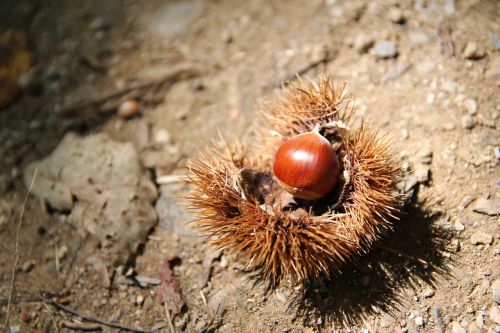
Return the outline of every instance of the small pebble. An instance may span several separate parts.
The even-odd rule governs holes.
[[[393,7],[389,10],[388,15],[388,17],[391,22],[399,24],[403,24],[405,21],[405,17],[403,12],[400,8],[394,7]]]
[[[478,114],[477,113],[477,102],[473,99],[466,99],[464,102],[464,106],[469,114],[472,115]]]
[[[491,216],[500,215],[500,197],[496,197],[490,198],[482,197],[477,200],[473,209],[474,211],[479,213],[484,214]]]
[[[473,128],[475,125],[474,119],[470,115],[466,115],[461,118],[461,126],[465,129],[469,130]]]
[[[465,230],[465,226],[461,223],[460,222],[456,222],[454,225],[454,229],[457,231],[461,231]]]
[[[500,325],[500,311],[499,307],[494,305],[490,310],[489,315],[490,319],[498,325]]]
[[[143,310],[148,311],[146,310],[150,310],[153,306],[154,305],[153,302],[152,298],[149,296],[147,296],[144,301],[143,306]]]
[[[493,283],[491,287],[492,293],[492,297],[494,302],[498,304],[500,304],[500,279],[496,279]]]
[[[354,41],[353,45],[356,50],[361,54],[366,53],[374,44],[374,39],[365,34],[362,33],[357,35]]]
[[[490,37],[490,41],[495,51],[500,51],[500,36],[498,35],[494,35]]]
[[[493,240],[493,236],[484,232],[480,231],[478,231],[471,235],[470,239],[471,243],[471,244],[476,245],[482,244],[487,245],[492,244]]]
[[[476,316],[476,326],[480,329],[482,329],[484,326],[484,318],[485,312],[483,311],[479,311]]]
[[[135,100],[131,99],[124,102],[120,104],[117,111],[117,115],[122,118],[126,118],[124,119],[130,118],[137,114],[139,107],[139,103]]]
[[[435,293],[434,289],[433,289],[429,287],[427,288],[423,291],[422,296],[425,298],[431,298]]]
[[[20,331],[20,325],[14,325],[10,326],[10,328],[9,333],[19,333]]]
[[[228,261],[227,256],[223,255],[222,254],[219,265],[221,268],[225,268],[228,267],[229,262]]]
[[[169,142],[171,139],[170,134],[164,129],[160,129],[155,133],[154,138],[155,143],[161,144],[165,144]]]
[[[427,44],[429,41],[429,36],[424,33],[420,32],[411,32],[409,36],[410,42],[413,46],[417,46]]]
[[[457,89],[457,84],[455,81],[451,80],[445,80],[441,86],[441,88],[445,91],[449,93],[455,93]]]
[[[477,60],[483,58],[486,54],[484,50],[485,49],[482,49],[480,45],[474,42],[468,42],[465,47],[463,52],[463,56],[467,59],[473,60]]]
[[[434,306],[430,311],[430,313],[438,332],[442,332],[443,330],[443,323],[441,318],[442,314],[441,308],[438,306]]]
[[[388,41],[380,41],[375,44],[374,48],[375,54],[378,58],[392,58],[396,56],[397,54],[396,46],[394,42]]]
[[[424,322],[423,318],[424,317],[418,316],[416,317],[415,318],[415,324],[417,327],[421,327],[424,326]]]
[[[424,184],[428,182],[430,178],[430,171],[429,167],[422,165],[418,165],[415,170],[414,173],[418,183]]]
[[[453,321],[452,323],[452,327],[451,332],[454,333],[467,333],[466,329],[463,327],[462,327],[460,323],[456,321]]]
[[[135,300],[135,303],[140,306],[141,305],[143,304],[144,300],[144,296],[140,294],[138,295],[137,296]]]

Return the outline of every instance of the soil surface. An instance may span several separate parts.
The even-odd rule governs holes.
[[[418,1],[204,1],[114,0],[60,1],[4,0],[0,5],[0,34],[11,27],[23,31],[28,36],[33,67],[17,81],[23,93],[0,113],[0,326],[11,332],[67,332],[76,330],[127,331],[110,325],[119,324],[138,331],[191,332],[500,332],[500,51],[500,1]],[[219,137],[251,143],[257,111],[279,98],[281,82],[302,75],[314,78],[323,72],[348,85],[356,102],[356,116],[391,136],[407,174],[407,189],[414,194],[393,229],[374,250],[347,266],[336,279],[300,285],[285,282],[272,289],[229,251],[218,252],[204,246],[204,239],[188,222],[196,218],[182,199],[190,191],[183,181],[186,162]],[[107,322],[87,321],[82,315]],[[168,306],[159,305],[158,298],[163,298]]]

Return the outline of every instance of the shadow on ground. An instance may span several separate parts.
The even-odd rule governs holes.
[[[439,277],[450,275],[450,259],[443,257],[442,253],[450,236],[450,232],[436,227],[434,222],[440,218],[442,214],[438,213],[427,213],[419,207],[408,207],[405,211],[394,232],[390,234],[383,242],[367,255],[359,259],[344,271],[342,275],[329,281],[321,281],[308,284],[303,292],[295,297],[292,304],[299,314],[304,319],[307,326],[320,326],[325,327],[333,324],[337,326],[350,327],[354,325],[363,325],[364,319],[370,316],[385,313],[395,317],[398,311],[410,296],[405,295],[405,290],[411,289],[417,294],[426,286],[435,286]],[[308,318],[316,318],[320,316],[323,320],[318,325],[318,321],[308,322]],[[428,265],[422,264],[408,256],[424,259]],[[398,255],[384,248],[393,249],[406,255]]]

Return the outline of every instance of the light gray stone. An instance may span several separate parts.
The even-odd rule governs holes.
[[[482,244],[487,245],[492,244],[493,240],[493,236],[487,233],[480,231],[478,231],[473,234],[472,234],[470,238],[471,244],[475,245]]]
[[[492,285],[491,287],[493,300],[495,303],[500,304],[500,279],[496,279]]]
[[[483,58],[486,54],[484,50],[478,43],[472,42],[468,42],[465,47],[463,52],[463,56],[467,59],[472,60],[477,60]]]
[[[467,333],[466,329],[463,327],[462,327],[460,323],[456,321],[453,321],[451,325],[451,332],[454,333]]]
[[[492,321],[498,325],[500,325],[500,308],[497,306],[493,305],[491,309],[490,308],[489,316]]]
[[[140,20],[153,35],[164,38],[170,38],[184,34],[192,23],[196,20],[203,14],[205,7],[203,1],[187,1],[180,0],[176,1],[171,1],[160,7],[151,13],[144,15]]]
[[[369,36],[365,34],[361,33],[359,34],[358,34],[354,40],[353,46],[360,54],[365,53],[374,45],[374,39]]]
[[[483,214],[489,215],[491,216],[500,215],[500,197],[496,197],[490,198],[482,197],[477,200],[473,209],[476,212]]]
[[[473,115],[477,114],[477,110],[478,108],[477,103],[475,99],[466,99],[464,102],[464,106],[469,114],[472,115]]]
[[[71,133],[66,135],[57,148],[47,157],[31,164],[24,170],[24,180],[27,187],[31,182],[36,168],[37,174],[32,191],[56,210],[69,211],[68,222],[91,233],[99,238],[103,249],[111,255],[110,261],[123,262],[127,260],[130,254],[135,252],[139,244],[145,240],[149,230],[156,224],[157,218],[152,205],[157,196],[156,188],[149,178],[147,172],[141,167],[137,153],[131,144],[114,141],[104,134],[96,134],[83,137]]]
[[[395,43],[391,41],[387,41],[383,40],[385,41],[380,41],[376,43],[374,47],[375,55],[379,58],[392,58],[396,56],[397,55],[397,51]]]

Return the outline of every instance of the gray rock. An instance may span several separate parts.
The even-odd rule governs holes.
[[[500,325],[500,310],[498,306],[493,305],[491,309],[490,310],[489,314],[490,320],[491,320],[498,325]]]
[[[481,333],[481,330],[477,327],[475,323],[470,323],[467,328],[467,333]]]
[[[461,118],[461,126],[465,129],[469,130],[473,128],[475,126],[475,122],[471,115],[466,115]]]
[[[493,300],[495,303],[500,304],[500,279],[496,279],[492,285],[491,287]]]
[[[82,137],[68,133],[50,156],[29,165],[24,171],[24,180],[27,187],[31,183],[35,169],[39,170],[32,191],[56,210],[71,211],[67,222],[88,231],[99,238],[103,249],[112,257],[109,261],[124,262],[146,238],[149,231],[156,223],[157,219],[152,204],[157,197],[156,188],[140,165],[138,155],[131,144],[114,141],[104,134],[98,134]]]
[[[409,40],[412,46],[417,46],[423,45],[429,43],[430,39],[428,35],[422,32],[411,32],[409,35]]]
[[[444,9],[446,14],[449,15],[453,14],[455,11],[455,0],[446,0],[445,2]]]
[[[432,317],[437,331],[439,332],[443,332],[444,330],[443,323],[441,318],[442,314],[441,308],[438,306],[434,306],[430,311],[431,317]]]
[[[461,231],[465,230],[465,226],[461,223],[460,222],[456,222],[454,225],[454,229],[457,231]]]
[[[457,89],[457,85],[456,81],[452,80],[447,80],[443,82],[442,86],[441,86],[443,90],[449,93],[455,93]]]
[[[472,115],[478,114],[477,113],[477,109],[478,109],[476,100],[472,99],[466,99],[464,102],[464,106],[469,114]]]
[[[487,245],[492,244],[493,240],[493,236],[484,232],[480,231],[478,231],[473,234],[472,234],[470,238],[471,244],[475,245],[482,244]]]
[[[193,215],[180,207],[177,199],[180,195],[176,187],[180,190],[184,184],[173,184],[171,185],[162,187],[160,196],[155,205],[155,209],[158,215],[160,228],[167,231],[170,235],[174,235],[185,238],[198,238],[199,234],[188,223],[194,219]]]
[[[152,34],[156,35],[163,38],[170,38],[182,35],[186,32],[190,25],[202,15],[205,7],[203,1],[187,1],[179,0],[169,2],[150,13],[143,16],[140,20]]]
[[[483,48],[478,44],[474,42],[468,42],[465,47],[463,52],[463,56],[467,59],[472,60],[477,60],[483,58],[486,54]]]
[[[396,56],[397,55],[397,51],[395,43],[391,41],[387,41],[383,40],[385,41],[380,41],[375,44],[374,49],[375,55],[379,58],[392,58]]]
[[[500,76],[500,66],[494,67],[495,66],[490,66],[490,68],[486,71],[485,76],[487,78],[492,78],[498,76]]]
[[[365,34],[361,33],[356,36],[356,37],[353,43],[354,48],[360,53],[360,54],[365,53],[374,45],[374,39],[369,36]]]
[[[500,51],[500,36],[498,35],[494,35],[490,37],[490,41],[495,51]]]
[[[418,182],[417,177],[413,174],[411,175],[410,175],[406,178],[405,185],[404,189],[405,193],[409,192],[415,188],[416,186],[417,188]]]
[[[463,327],[462,327],[460,323],[456,321],[453,321],[451,325],[451,332],[454,333],[467,333],[466,329]]]
[[[10,326],[8,333],[9,332],[10,333],[19,333],[20,331],[20,325],[14,325]]]
[[[418,165],[415,170],[414,173],[418,183],[424,184],[428,182],[430,178],[430,169],[428,166],[422,165]]]
[[[474,211],[479,213],[484,214],[491,216],[500,215],[500,197],[496,197],[490,198],[482,197],[477,200],[473,209]]]
[[[475,322],[476,322],[476,326],[480,329],[482,329],[484,326],[484,320],[485,312],[483,311],[478,311]]]
[[[424,325],[424,320],[422,316],[417,316],[417,318],[416,316],[414,320],[415,322],[415,326],[419,327],[423,327]]]
[[[388,14],[387,14],[390,21],[394,23],[400,24],[404,23],[406,19],[405,18],[403,11],[400,8],[396,7],[392,7],[391,9],[390,7]]]

